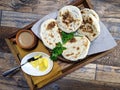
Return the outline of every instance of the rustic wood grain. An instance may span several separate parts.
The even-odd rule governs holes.
[[[100,55],[104,56],[102,55],[106,55],[104,54],[108,52],[103,52],[105,53],[95,56],[93,57],[95,58],[90,57],[84,61],[83,61],[79,63],[74,64],[74,66],[73,65],[63,70],[64,74],[63,72],[63,76],[71,72],[75,73],[73,71],[84,65],[85,65],[94,60],[100,57],[102,56]],[[87,79],[91,80],[92,77],[92,80],[95,80],[96,72],[96,68],[95,70],[96,65],[93,65],[93,64],[85,67],[90,67],[86,69],[89,69],[85,71],[88,71],[85,73],[84,71],[83,74],[80,75],[81,77]],[[75,74],[71,75],[73,79],[74,76],[79,79],[77,79],[78,80],[80,79],[81,81],[80,76],[79,78],[79,73],[81,72],[75,72],[78,73],[78,74]],[[11,50],[14,51],[12,48],[14,46],[10,46]],[[71,69],[73,67],[76,66],[75,68]],[[86,70],[84,68],[81,70]],[[93,68],[95,69],[91,69],[91,67]],[[10,45],[9,43],[8,45]],[[16,55],[16,54],[15,53],[15,55]],[[70,70],[69,71],[69,69],[70,69]],[[94,70],[94,71],[93,72],[93,70]],[[89,73],[89,74],[88,75],[88,73]],[[85,77],[82,77],[83,76]],[[28,79],[29,79],[29,78],[28,77]],[[118,81],[118,83],[119,83],[119,82]]]
[[[113,1],[115,0],[92,0],[92,2],[94,6],[94,8],[99,15],[101,20],[103,21],[106,26],[110,31],[115,39],[120,39],[120,8],[119,10],[120,6],[120,1],[118,0]]]
[[[96,64],[91,64],[93,63],[86,65],[79,69],[70,74],[69,74],[64,78],[74,78],[74,80],[86,79],[91,80],[95,80],[96,68]]]
[[[0,10],[0,26],[1,24],[2,14],[2,10]]]
[[[15,48],[11,45],[15,45],[11,42],[7,40],[9,39],[5,39],[8,45],[11,50],[11,51],[14,55],[15,59],[15,62],[16,60],[19,65],[20,63],[21,58],[22,59],[19,55],[19,52],[15,49],[17,48]],[[28,75],[24,73],[23,74],[25,78],[26,80],[27,78],[27,83],[30,89],[33,90],[34,90],[34,88],[33,84],[31,80],[31,76]],[[22,75],[22,77],[23,77],[23,76]]]
[[[120,59],[119,61],[120,57],[120,52],[119,54],[120,50],[120,41],[117,41],[117,45],[114,50],[114,51],[103,57],[95,61],[94,62],[94,63],[98,63],[104,65],[116,66],[120,66]]]
[[[33,0],[27,0],[26,2],[23,0],[24,2],[21,2],[22,0],[1,0],[0,3],[1,4],[0,9],[6,10],[17,11],[21,12],[30,13],[39,14],[41,17],[51,12],[55,11],[59,8],[65,5],[71,1],[68,0],[48,0],[50,1],[45,0],[43,1],[37,0],[31,1]],[[99,14],[100,18],[104,23],[110,31],[115,39],[120,39],[120,12],[119,14],[120,10],[120,3],[119,5],[120,1],[119,0],[115,0],[113,3],[113,0],[91,0],[92,3],[94,7],[94,10]],[[9,11],[9,13],[5,11],[3,14],[4,14],[3,18],[4,18],[2,23],[2,25],[18,27],[22,27],[28,24],[33,21],[35,20],[29,20],[22,19],[23,17],[26,18],[25,16],[26,16],[24,13],[21,17],[22,21],[19,20],[19,19],[15,19],[14,17],[13,21],[11,16],[10,18],[10,14],[16,17],[17,18],[17,16],[20,14],[15,13],[11,14]],[[12,7],[9,6],[12,5],[15,7],[15,6],[19,6],[20,7],[15,9]],[[33,14],[32,16],[28,14],[27,13],[27,16],[32,18]],[[28,8],[28,7],[32,9],[32,10],[26,8]],[[9,22],[11,21],[12,23],[10,24]],[[7,20],[5,17],[8,17]],[[19,21],[19,25],[17,25],[18,23]],[[37,18],[34,19],[36,20]],[[20,4],[22,3],[22,5]],[[34,10],[33,8],[34,6]],[[10,3],[7,3],[8,2]],[[27,11],[24,11],[25,10]],[[13,15],[14,14],[16,15]]]
[[[28,86],[21,72],[19,72],[15,74],[13,75],[15,76],[11,76],[7,77],[6,78],[1,75],[3,72],[11,68],[13,68],[13,67],[18,65],[15,61],[14,63],[15,59],[14,56],[12,54],[8,53],[4,53],[0,52],[0,74],[1,72],[0,77],[0,87],[2,87],[1,90],[11,90],[15,89],[18,90],[16,89],[20,90],[22,86],[23,90],[24,89],[28,88]]]
[[[52,11],[54,11],[65,5],[71,1],[69,0],[33,0],[35,1],[31,0],[0,0],[0,8],[3,10],[9,10],[21,12],[28,12],[38,14],[44,15],[50,13]],[[44,12],[41,12],[42,11]]]
[[[82,68],[82,69],[75,72],[75,75],[74,72],[69,76],[67,76],[72,78],[73,78],[77,80],[81,80],[80,77],[83,79],[94,80],[96,72],[96,68],[95,70],[96,66],[97,65],[92,64],[87,66],[86,66]],[[1,52],[1,58],[3,56]],[[9,60],[9,58],[5,59],[8,60]],[[83,71],[87,70],[86,71],[86,72]],[[9,29],[9,28],[8,27],[8,29]],[[4,34],[3,33],[3,35],[4,35]],[[8,67],[8,66],[7,65],[7,67]],[[86,69],[86,67],[87,67],[87,68]],[[89,74],[88,75],[88,73],[89,73]],[[72,76],[73,77],[71,77],[71,76]],[[119,83],[119,82],[118,81],[118,83]]]
[[[1,26],[6,26],[13,27],[22,28],[35,21],[41,18],[42,16],[41,15],[26,13],[15,12],[9,11],[2,11],[2,15]]]
[[[78,79],[79,77],[77,71],[74,73],[77,73],[77,78],[73,72],[74,76],[68,78],[67,76],[67,79],[62,79],[54,83],[47,86],[48,87],[43,88],[43,90],[53,90],[57,88],[59,90],[59,88],[62,90],[66,90],[66,89],[70,90],[72,89],[76,90],[80,89],[91,90],[118,90],[120,89],[115,87],[119,86],[119,70],[120,60],[119,62],[120,57],[119,52],[120,46],[119,44],[120,42],[118,42],[118,46],[116,47],[115,51],[104,57],[97,60],[93,66],[97,66],[97,68],[95,69],[95,67],[87,67],[87,70],[84,66],[82,70],[79,69],[78,71],[80,75],[83,78],[79,79]],[[56,10],[57,9],[63,6],[70,1],[68,0],[20,0],[0,0],[0,9],[3,10],[11,10],[9,11],[3,11],[3,16],[1,16],[0,18],[2,17],[2,21],[1,25],[3,26],[18,27],[23,27],[30,23],[34,21],[34,19],[36,20],[44,16],[44,15]],[[94,8],[99,15],[101,19],[110,31],[115,39],[118,40],[120,39],[120,0],[91,0],[91,1],[94,6]],[[24,78],[23,80],[22,78],[22,74],[18,73],[17,73],[15,77],[14,79],[13,79],[8,78],[6,79],[1,76],[0,77],[0,87],[2,87],[2,90],[24,90],[28,90],[27,85],[25,86],[21,83],[18,84],[18,81],[16,80],[15,79],[17,77],[22,81],[22,80],[25,82]],[[2,63],[2,66],[0,66],[0,72],[4,72],[2,71],[9,69],[5,66],[12,67],[18,65],[13,63],[16,63],[14,62],[14,58],[8,58],[10,57],[8,53],[3,54],[2,52],[6,52],[7,49],[5,42],[1,43],[0,44],[1,44],[0,48],[4,44],[6,48],[3,48],[1,53],[0,54],[0,63]],[[96,80],[99,80],[100,82],[95,81],[91,81],[93,79],[94,75],[94,70],[97,70],[96,71],[96,77],[95,75]],[[111,79],[110,75],[112,75],[118,79],[118,81],[117,79],[115,84],[115,78],[112,77],[111,81],[109,82],[110,77]],[[85,74],[85,76],[84,77],[83,71],[86,70]],[[97,64],[96,63],[104,64],[105,66]],[[97,83],[97,85],[91,85],[92,82],[93,82],[93,84]],[[6,82],[10,80],[11,80],[12,83]],[[113,69],[109,70],[108,68],[110,67]],[[74,78],[76,78],[76,80],[70,80]],[[109,77],[106,77],[106,75],[109,75]],[[3,39],[0,38],[1,42]],[[32,14],[30,16],[30,13],[34,13]],[[12,59],[13,61],[8,61]],[[90,73],[89,77],[88,74],[88,73]],[[83,82],[83,81],[85,81],[84,85]],[[22,14],[22,11],[23,12],[25,13]],[[106,66],[106,65],[110,65],[110,66]],[[87,78],[87,80],[84,79]],[[75,81],[78,80],[79,80],[80,81]],[[13,12],[16,11],[18,12]],[[20,17],[17,16],[19,15]],[[33,17],[36,16],[35,18]],[[1,33],[0,36],[2,35]],[[102,85],[101,87],[99,86]],[[32,20],[31,18],[32,16]],[[4,84],[3,82],[4,80]],[[17,85],[16,83],[17,81]]]
[[[69,79],[62,79],[58,80],[56,83],[55,81],[55,86],[60,89],[57,90],[113,90],[116,88],[114,87],[108,86],[103,83],[95,84],[94,82],[94,84],[89,82],[85,82],[81,80],[82,81],[78,81]],[[118,90],[119,90],[119,86],[118,88],[115,89]]]
[[[13,26],[12,31],[10,27],[8,27],[0,26],[0,52],[10,52],[10,51],[5,41],[5,37],[6,38],[12,34],[13,33],[17,31],[19,29],[14,27]]]
[[[108,82],[117,83],[115,82],[120,83],[120,79],[119,81],[120,77],[120,67],[106,66],[108,65],[103,66],[105,65],[97,65],[97,71],[96,76],[96,80],[101,81]]]

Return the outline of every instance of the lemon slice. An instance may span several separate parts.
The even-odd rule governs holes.
[[[40,55],[36,55],[38,56],[34,56],[34,59],[36,59],[42,56]]]
[[[35,68],[37,68],[41,71],[45,71],[48,67],[48,59],[44,57],[41,58],[38,58],[40,59],[36,60],[29,63]]]
[[[35,68],[38,66],[38,62],[37,61],[33,61],[29,63]]]

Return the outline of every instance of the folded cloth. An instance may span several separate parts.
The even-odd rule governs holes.
[[[46,75],[37,77],[35,76],[31,76],[33,80],[33,83],[39,87],[41,87],[45,85],[51,81],[55,79],[60,75],[62,74],[60,70],[59,66],[55,61],[54,64],[52,71]]]
[[[37,86],[39,88],[40,88],[47,84],[61,75],[62,75],[61,69],[57,62],[52,63],[54,64],[53,67],[53,68],[50,73],[46,74],[48,75],[40,76],[31,76],[31,78],[33,82],[33,84]],[[23,49],[16,45],[15,45],[17,50],[18,50],[20,57],[22,58],[26,55],[32,52],[43,52],[49,55],[49,52],[46,48],[42,43],[41,41],[38,41],[38,45],[32,50],[27,50]]]

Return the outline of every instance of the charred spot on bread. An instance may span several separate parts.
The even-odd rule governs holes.
[[[76,42],[76,40],[77,39],[73,38],[69,41],[72,43]]]
[[[83,14],[86,12],[82,11],[80,12]]]
[[[94,21],[90,18],[89,18],[86,20],[83,19],[83,24],[89,23],[90,24],[94,23],[92,22]]]
[[[54,38],[54,34],[53,36],[52,33],[48,35],[52,38]]]
[[[52,22],[50,22],[47,27],[47,30],[51,30],[53,27],[54,29],[54,27],[56,24],[54,21]]]
[[[63,21],[61,21],[67,25],[70,23],[72,23],[74,20],[75,19],[71,16],[69,11],[66,11],[62,16]]]
[[[93,22],[93,20],[89,17],[87,21],[88,23],[92,24]]]
[[[76,59],[80,53],[79,51],[75,56]]]
[[[92,33],[93,33],[93,30],[91,26],[87,26],[87,32]]]
[[[85,25],[83,25],[79,28],[82,29],[83,32],[93,33],[93,28],[90,26],[85,27]]]
[[[93,35],[94,36],[96,36],[95,32]]]
[[[87,39],[86,42],[85,40],[83,44],[86,48],[88,44],[88,43]]]
[[[76,49],[79,50],[81,48],[77,47]]]
[[[54,43],[49,42],[49,45],[52,45]]]
[[[70,53],[72,54],[66,54],[67,57],[68,55],[68,57],[72,55],[74,55],[74,53]]]
[[[58,28],[58,32],[60,36],[61,38],[62,36],[62,32],[60,28]]]

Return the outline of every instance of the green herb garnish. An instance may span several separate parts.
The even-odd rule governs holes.
[[[61,36],[62,34],[62,41],[64,45],[67,41],[68,41],[72,39],[74,37],[74,33],[73,32],[71,33],[66,33],[62,31]]]
[[[56,46],[52,51],[52,53],[50,57],[52,60],[56,60],[58,56],[62,54],[63,50],[67,49],[66,48],[62,46],[62,45],[59,41],[59,44],[58,42]],[[62,31],[61,33],[62,39],[62,43],[64,44],[68,41],[72,39],[74,37],[74,33],[66,33]]]
[[[52,51],[52,53],[50,57],[52,60],[56,60],[58,56],[62,54],[63,50],[67,49],[66,48],[62,46],[62,45],[59,41],[59,44],[58,42],[56,46]]]

